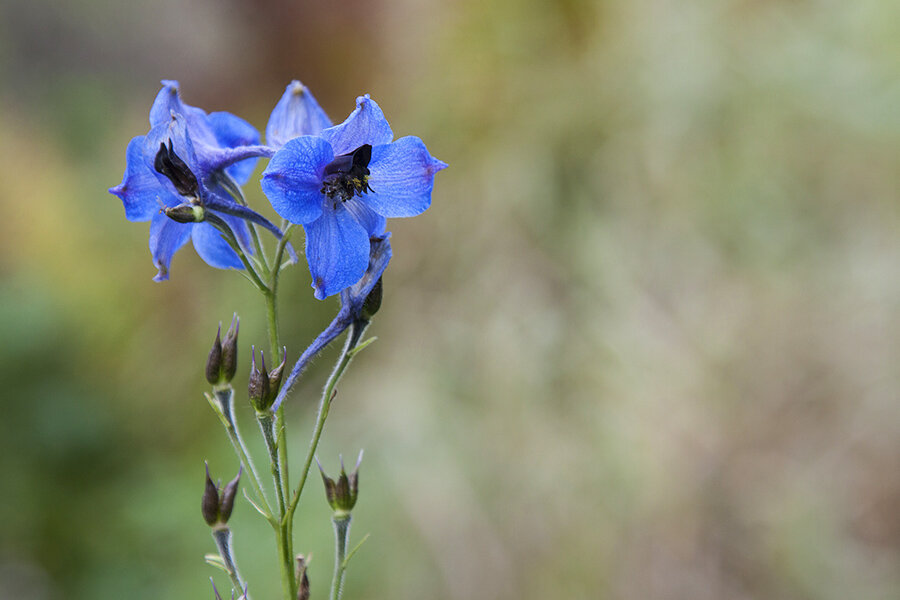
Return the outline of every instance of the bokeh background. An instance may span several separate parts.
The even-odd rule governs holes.
[[[372,536],[350,565],[345,598],[372,599],[887,599],[900,597],[900,7],[894,0],[556,0],[186,1],[3,0],[0,20],[0,599],[212,598],[203,555],[214,547],[198,511],[206,459],[217,477],[230,478],[238,465],[204,397],[203,363],[218,322],[241,314],[241,388],[250,344],[266,346],[262,302],[242,277],[206,267],[189,247],[176,256],[168,283],[154,284],[145,224],[128,223],[119,201],[105,191],[121,180],[126,142],[147,129],[147,112],[162,78],[179,79],[188,104],[237,113],[261,129],[288,81],[302,79],[337,123],[366,91],[380,102],[397,135],[418,135],[450,168],[438,175],[432,208],[420,218],[396,221],[385,303],[370,333],[379,337],[346,377],[318,455],[327,467],[366,448],[353,534]],[[238,556],[256,599],[278,597],[275,551],[267,526],[242,499],[233,518]],[[325,326],[337,304],[313,300],[304,264],[283,276],[281,324],[292,358]],[[317,479],[312,479],[298,521],[296,550],[312,554],[313,598],[326,597],[333,553],[328,511]],[[287,406],[294,465],[305,451],[317,393],[338,348],[332,346],[310,371]],[[252,205],[266,205],[256,181],[246,187]],[[249,407],[239,414],[251,432]]]

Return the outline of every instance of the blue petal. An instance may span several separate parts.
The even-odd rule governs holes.
[[[269,145],[277,148],[283,146],[289,140],[302,135],[319,135],[326,127],[331,127],[332,123],[308,89],[299,82],[295,80],[288,85],[283,95],[270,115],[266,130],[266,140]]]
[[[113,194],[117,195],[123,202],[126,214],[126,218],[130,221],[148,221],[160,210],[160,202],[173,206],[179,203],[179,199],[171,195],[165,188],[161,187],[156,175],[148,169],[143,155],[145,136],[137,136],[129,142],[126,152],[126,170],[121,184],[109,190]]]
[[[209,166],[211,162],[222,161],[215,153],[222,149],[257,145],[260,139],[259,134],[248,122],[232,114],[225,112],[207,113],[201,109],[185,104],[180,98],[178,82],[165,80],[150,111],[150,121],[153,128],[168,122],[175,115],[180,115],[185,123],[185,134],[192,141],[199,163],[187,163],[192,167],[203,167],[195,172],[199,177],[205,177],[208,172],[219,167]],[[252,157],[262,155],[254,152],[248,159],[233,165],[239,159],[233,156],[226,166],[228,174],[241,183],[245,183],[252,173],[257,161]]]
[[[381,236],[385,231],[386,227],[386,219],[372,210],[364,204],[363,200],[359,198],[352,198],[344,203],[343,205],[363,227],[371,237]]]
[[[162,80],[163,87],[158,94],[150,110],[150,125],[154,127],[169,120],[173,112],[182,115],[190,125],[192,135],[201,142],[208,144],[215,144],[215,139],[209,127],[206,123],[207,116],[204,110],[183,103],[180,97],[178,82],[173,80]]]
[[[240,146],[254,146],[259,144],[260,136],[256,129],[248,122],[228,112],[215,112],[208,115],[208,123],[219,145],[225,148],[234,148]],[[250,158],[236,163],[226,169],[227,173],[235,179],[239,184],[245,184],[251,175],[257,163],[256,158]]]
[[[370,244],[368,234],[350,213],[339,206],[336,210],[326,209],[318,220],[304,226],[306,233],[306,254],[312,278],[312,286],[315,290],[315,297],[320,300],[337,293],[358,281],[364,274],[368,264]]]
[[[370,174],[368,183],[372,191],[363,196],[362,200],[369,208],[386,217],[408,217],[418,215],[428,208],[431,202],[431,195],[435,173],[447,167],[445,163],[432,157],[428,152],[423,142],[418,137],[408,136],[387,145],[374,147],[369,165]]]
[[[276,212],[282,217],[293,223],[304,224],[313,222],[322,215],[324,197],[321,191],[322,182],[321,175],[323,170],[334,158],[330,145],[320,138],[311,136],[302,136],[291,140],[274,154],[262,176],[261,186]]]
[[[357,97],[356,108],[342,124],[324,130],[320,135],[331,143],[335,156],[350,153],[366,143],[374,146],[390,143],[393,138],[393,133],[378,104],[367,95]]]
[[[158,212],[151,220],[149,244],[154,264],[158,269],[158,274],[154,277],[154,281],[163,281],[168,279],[169,267],[174,253],[188,241],[194,224],[181,224]]]
[[[191,234],[194,247],[200,257],[211,266],[222,269],[230,268],[243,269],[243,264],[238,255],[229,245],[218,230],[211,224],[204,222],[194,224]],[[237,223],[229,222],[233,230]],[[246,229],[246,225],[234,218],[238,222]]]

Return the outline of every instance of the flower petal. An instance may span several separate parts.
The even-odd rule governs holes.
[[[432,157],[428,152],[423,142],[418,137],[408,136],[387,145],[374,147],[369,165],[370,174],[368,183],[372,191],[362,196],[361,200],[370,208],[379,214],[389,218],[415,216],[426,210],[431,202],[431,195],[435,173],[447,167],[446,163]]]
[[[239,257],[225,240],[221,233],[211,224],[203,222],[194,225],[191,234],[194,247],[200,257],[211,266],[222,269],[229,268],[242,269],[243,265]],[[234,231],[238,222],[246,230],[246,226],[238,219],[233,219],[228,223]]]
[[[326,114],[321,108],[314,97],[304,85],[295,80],[288,85],[283,95],[270,115],[266,130],[266,140],[268,145],[278,148],[284,145],[289,140],[302,135],[319,135],[326,127],[331,127],[332,123]]]
[[[367,95],[356,98],[356,108],[342,124],[323,130],[321,136],[330,142],[335,156],[350,153],[366,143],[374,146],[390,143],[393,138],[393,133],[378,104]]]
[[[158,269],[158,274],[154,277],[154,281],[163,281],[168,279],[169,267],[174,253],[184,245],[189,239],[193,225],[178,223],[158,212],[151,220],[149,244],[154,264]]]
[[[241,146],[254,146],[259,144],[260,136],[256,129],[248,122],[228,112],[215,112],[209,114],[207,121],[219,145],[224,148],[235,148]],[[258,161],[252,157],[236,163],[227,168],[226,172],[241,184],[245,184],[251,175]]]
[[[163,87],[158,94],[150,110],[150,121],[151,127],[167,122],[173,113],[182,115],[189,125],[193,137],[200,142],[210,145],[215,144],[216,140],[207,122],[207,113],[201,109],[183,103],[180,97],[178,82],[173,80],[162,80]]]
[[[315,290],[315,297],[320,300],[337,293],[358,281],[364,274],[368,265],[370,244],[368,234],[355,218],[340,205],[336,210],[326,209],[320,218],[304,227],[306,231],[306,254],[312,278],[312,286]]]
[[[366,206],[362,200],[358,198],[352,198],[343,204],[344,208],[350,212],[363,227],[371,237],[379,236],[385,233],[386,225],[386,219]]]
[[[160,201],[171,206],[177,205],[180,201],[165,189],[161,187],[155,174],[148,169],[143,156],[145,136],[137,136],[129,142],[126,152],[126,168],[121,185],[110,188],[109,192],[119,197],[123,202],[127,219],[134,222],[147,221],[160,211]]]
[[[321,175],[324,168],[334,157],[330,145],[321,138],[310,136],[301,136],[288,142],[274,154],[262,176],[261,186],[276,212],[282,217],[293,223],[306,224],[316,220],[322,215],[324,197],[321,193],[322,180]]]

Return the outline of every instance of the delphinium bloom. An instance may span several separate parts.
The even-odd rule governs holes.
[[[209,113],[183,103],[179,95],[177,81],[162,81],[163,85],[150,110],[150,132],[131,140],[126,151],[126,170],[121,184],[108,190],[122,200],[128,221],[150,221],[150,250],[158,273],[154,280],[166,280],[173,254],[190,239],[199,255],[210,265],[219,268],[244,268],[240,258],[222,236],[221,229],[231,230],[236,242],[249,253],[249,233],[245,219],[258,223],[279,236],[281,232],[264,218],[235,200],[239,184],[245,183],[254,169],[258,156],[271,156],[272,150],[259,144],[259,134],[249,123],[227,112]]]
[[[387,218],[416,216],[430,206],[434,175],[448,165],[431,156],[420,138],[409,136],[393,141],[393,133],[378,104],[367,95],[357,98],[356,108],[342,124],[324,129],[317,135],[303,135],[287,140],[275,154],[263,174],[261,185],[277,213],[290,222],[303,225],[306,232],[306,253],[316,298],[322,299],[342,291],[360,280],[369,265],[371,238],[384,236]]]

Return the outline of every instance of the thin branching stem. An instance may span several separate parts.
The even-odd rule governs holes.
[[[297,507],[311,467],[331,404],[336,392],[335,388],[345,370],[349,364],[356,348],[368,323],[356,322],[351,327],[344,348],[324,388],[320,402],[315,425],[308,452],[304,465],[301,471],[298,486],[294,492],[287,513],[288,532],[291,533],[293,516]]]

